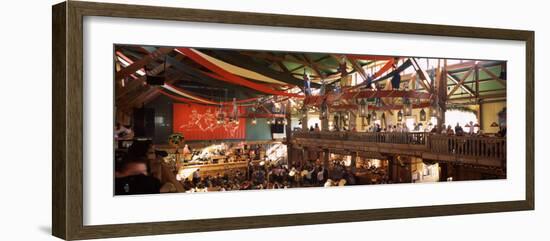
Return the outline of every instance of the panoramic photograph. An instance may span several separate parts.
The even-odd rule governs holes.
[[[113,49],[114,80],[113,161],[114,195],[214,192],[300,188],[333,188],[362,185],[450,182],[506,179],[506,60],[493,60],[444,58],[425,56],[388,56],[365,53],[322,53],[204,48],[180,46],[171,47],[163,46],[116,44]]]

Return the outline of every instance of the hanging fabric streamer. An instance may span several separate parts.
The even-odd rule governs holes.
[[[176,48],[175,51],[186,56],[190,59],[220,76],[224,78],[222,80],[227,82],[244,86],[266,93],[274,95],[278,95],[292,97],[302,98],[305,96],[292,93],[289,93],[282,91],[275,90],[264,85],[253,82],[231,73],[210,62],[195,52],[195,50],[191,48]]]

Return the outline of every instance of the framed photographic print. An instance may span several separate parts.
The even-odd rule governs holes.
[[[53,196],[53,235],[67,240],[253,228],[529,210],[534,210],[534,32],[530,31],[251,13],[70,1],[53,6]]]

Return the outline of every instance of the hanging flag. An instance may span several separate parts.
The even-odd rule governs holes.
[[[398,89],[400,88],[401,76],[399,72],[395,72],[391,80],[391,84],[393,89]]]
[[[373,82],[372,74],[368,74],[366,81],[366,84],[367,88],[372,88],[372,80]]]

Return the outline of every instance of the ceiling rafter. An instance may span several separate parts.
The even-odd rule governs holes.
[[[141,59],[136,61],[130,65],[123,69],[115,73],[115,79],[118,80],[122,79],[129,75],[134,73],[148,64],[158,58],[163,56],[167,54],[173,50],[173,48],[166,48],[162,47],[164,48],[159,48],[155,51],[145,56]]]
[[[456,90],[461,86],[463,86],[463,84],[465,81],[472,73],[475,69],[476,64],[475,66],[472,66],[460,80],[447,95],[447,99],[448,98],[453,95]]]
[[[470,88],[468,86],[464,85],[464,81],[462,84],[459,84],[460,81],[458,80],[452,75],[448,73],[447,74],[447,78],[451,80],[456,85],[460,86],[463,90],[472,96],[475,96],[474,91]]]
[[[500,79],[500,77],[495,74],[494,73],[483,66],[480,65],[479,68],[480,69],[484,72],[488,74],[490,76],[495,80],[501,84],[502,86],[506,87],[506,83],[505,80]]]

